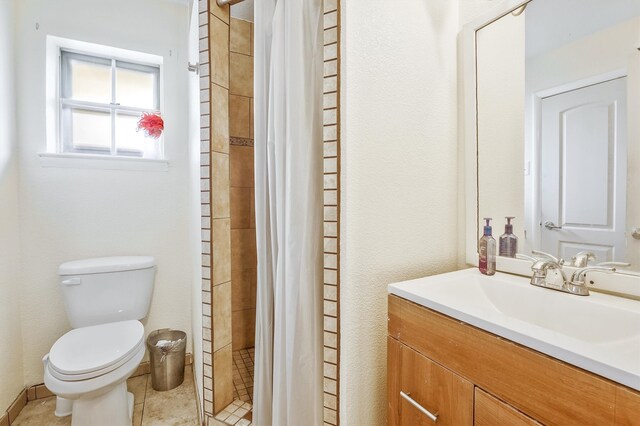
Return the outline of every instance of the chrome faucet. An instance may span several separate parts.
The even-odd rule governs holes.
[[[530,284],[540,287],[547,288],[571,294],[585,296],[589,295],[589,290],[586,284],[586,271],[595,270],[611,273],[616,272],[615,268],[602,265],[594,266],[586,266],[576,271],[572,274],[569,280],[562,268],[564,264],[564,260],[544,252],[533,250],[532,253],[543,258],[535,258],[524,255],[516,255],[520,258],[529,260],[533,262],[531,268],[533,273],[530,282]],[[590,257],[584,256],[588,259]]]
[[[573,294],[584,296],[589,296],[589,290],[586,284],[586,272],[591,270],[595,270],[608,273],[612,273],[616,272],[616,268],[612,267],[600,266],[587,266],[577,270],[571,275],[571,279],[565,285],[566,291]]]
[[[596,256],[594,253],[587,251],[582,251],[571,257],[571,265],[578,268],[582,268],[590,266],[590,262],[596,260]],[[595,266],[601,266],[624,267],[628,267],[632,264],[625,262],[607,261],[596,264]]]
[[[530,283],[536,286],[563,291],[564,286],[567,281],[566,275],[562,268],[564,261],[563,259],[559,259],[552,255],[544,252],[534,250],[531,252],[535,255],[542,256],[542,259],[538,259],[533,263],[531,268],[533,272]]]
[[[578,268],[582,268],[588,266],[590,261],[595,261],[596,257],[594,253],[587,251],[581,251],[571,258],[572,265]]]

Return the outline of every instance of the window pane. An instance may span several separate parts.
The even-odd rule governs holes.
[[[157,74],[152,72],[130,69],[128,68],[116,67],[116,100],[120,105],[148,109],[154,109],[158,108],[155,97],[157,83],[156,78]]]
[[[72,139],[71,140],[73,149],[84,150],[88,149],[93,150],[97,149],[110,151],[111,143],[111,120],[109,112],[92,111],[76,109],[72,109],[71,112]]]
[[[71,99],[85,101],[105,103],[110,103],[112,95],[111,92],[111,66],[105,64],[88,62],[72,58],[69,60],[71,84],[71,91],[68,95]]]
[[[143,131],[137,131],[137,124],[140,117],[139,115],[131,115],[120,113],[116,117],[116,141],[118,154],[123,155],[140,155],[144,152],[145,144],[148,140],[145,136]]]

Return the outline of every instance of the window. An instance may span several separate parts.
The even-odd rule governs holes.
[[[60,86],[60,131],[59,152],[70,153],[98,154],[116,156],[162,158],[160,142],[145,137],[143,131],[137,132],[137,123],[143,112],[160,112],[160,66],[136,63],[107,57],[96,56],[64,50],[61,51]],[[149,156],[149,146],[157,144]]]

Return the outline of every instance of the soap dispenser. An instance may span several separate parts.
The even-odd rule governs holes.
[[[513,225],[510,221],[516,217],[506,217],[507,222],[505,225],[505,232],[499,239],[499,255],[501,256],[515,258],[517,251],[517,244],[518,240],[516,236],[513,232]]]
[[[492,236],[492,228],[490,224],[491,218],[483,218],[486,222],[483,235],[480,239],[478,244],[479,258],[479,269],[482,274],[489,275],[494,275],[496,270],[496,241]]]

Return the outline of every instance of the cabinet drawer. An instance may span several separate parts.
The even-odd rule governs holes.
[[[512,407],[495,398],[477,387],[475,389],[475,396],[474,425],[479,426],[541,426],[541,424],[518,411]]]
[[[417,352],[390,337],[388,341],[389,383],[389,424],[398,426],[431,425],[436,423],[429,415],[437,416],[437,425],[465,426],[473,424],[473,396],[474,388],[473,384],[430,360]]]

